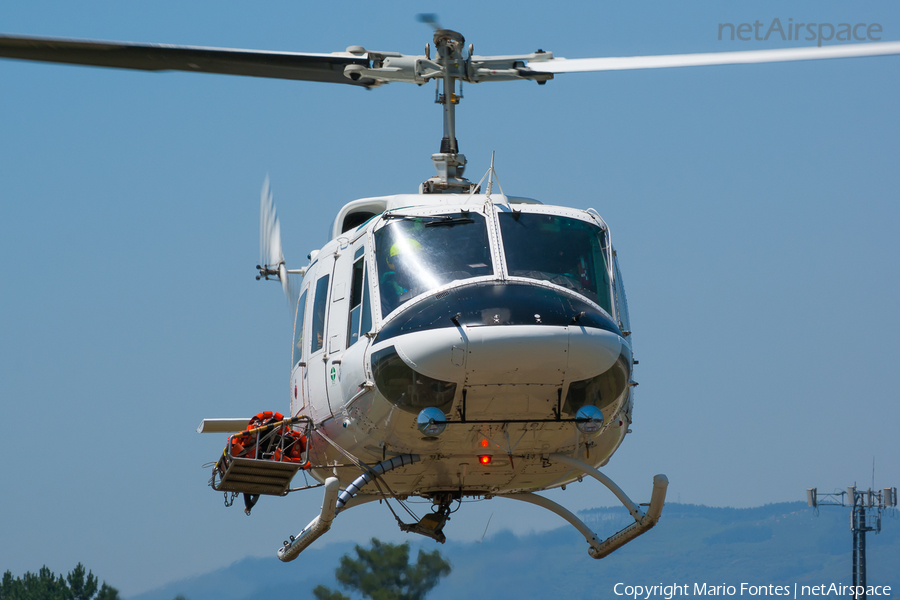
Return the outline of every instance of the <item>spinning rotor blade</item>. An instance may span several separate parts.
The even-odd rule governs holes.
[[[280,226],[274,202],[269,179],[267,174],[262,187],[260,201],[260,261],[259,265],[263,267],[268,275],[277,275],[282,285],[283,290],[290,307],[293,303],[294,293],[290,283],[290,277],[286,269],[282,250]]]
[[[260,265],[277,269],[278,265],[284,263],[281,241],[280,226],[270,185],[268,174],[264,181],[260,198]]]
[[[91,41],[0,35],[0,57],[47,62],[153,71],[184,71],[325,82],[367,86],[374,82],[363,80],[354,81],[344,75],[344,68],[348,65],[369,66],[368,58],[347,53],[316,54],[153,44],[143,44],[123,42]]]
[[[539,73],[562,73],[665,68],[678,67],[765,63],[874,56],[900,54],[900,42],[882,42],[833,46],[707,53],[669,55],[572,59],[556,58],[540,62],[531,62],[528,66],[528,70]]]
[[[116,42],[72,40],[0,35],[0,58],[5,58],[155,71],[172,70],[326,82],[371,87],[391,82],[423,83],[449,75],[453,78],[474,83],[490,81],[533,80],[543,83],[560,73],[604,71],[796,61],[900,54],[900,42],[884,42],[815,47],[671,55],[572,59],[554,58],[552,53],[540,51],[531,54],[498,56],[462,56],[458,47],[449,51],[453,58],[447,59],[367,50],[359,46],[350,46],[347,52],[320,54]],[[459,33],[436,29],[435,45],[439,40],[463,39]],[[435,28],[439,27],[435,15],[421,15],[419,19]]]
[[[419,13],[416,17],[417,21],[421,23],[426,24],[430,26],[435,30],[441,29],[437,14],[431,13]]]

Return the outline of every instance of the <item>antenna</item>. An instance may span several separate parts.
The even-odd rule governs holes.
[[[874,491],[874,457],[873,459],[873,486],[866,491],[857,491],[855,484],[842,491],[829,494],[817,494],[817,488],[807,488],[807,501],[809,506],[815,508],[818,515],[818,506],[830,506],[851,507],[851,530],[853,534],[852,572],[853,597],[858,600],[866,598],[867,573],[866,558],[866,533],[874,531],[877,535],[881,530],[882,511],[897,507],[897,487],[885,488],[880,491]]]
[[[486,193],[486,199],[489,200],[492,192],[492,185],[494,177],[494,165],[495,151],[492,151],[490,164],[489,171],[488,181]]]
[[[488,179],[485,202],[492,202],[491,196],[493,189],[493,183],[496,182],[501,194],[506,202],[506,206],[509,207],[509,202],[505,195],[494,167],[495,151],[492,150],[490,167],[486,175]],[[479,182],[479,188],[481,183]]]
[[[478,543],[482,543],[486,534],[488,528],[494,513],[492,512],[487,522],[485,529],[481,538]]]

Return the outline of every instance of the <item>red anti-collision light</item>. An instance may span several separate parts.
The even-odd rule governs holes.
[[[479,458],[479,462],[484,465],[488,465],[490,464],[492,459],[491,455],[482,455],[477,458]]]
[[[489,446],[489,443],[487,439],[483,439],[481,442],[481,446],[486,448],[487,447]]]

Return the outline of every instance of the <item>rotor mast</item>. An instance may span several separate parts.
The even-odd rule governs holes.
[[[436,29],[433,38],[437,57],[435,62],[441,67],[442,77],[435,80],[438,87],[443,81],[443,91],[436,89],[436,103],[443,105],[443,135],[440,146],[440,152],[431,156],[438,174],[423,183],[421,189],[422,193],[470,192],[474,186],[473,183],[463,177],[466,161],[465,156],[459,153],[459,148],[455,130],[455,108],[462,96],[456,92],[456,80],[464,78],[467,72],[467,62],[461,53],[465,40],[462,34],[448,29]]]

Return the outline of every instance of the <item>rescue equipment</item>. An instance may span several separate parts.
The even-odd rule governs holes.
[[[309,421],[305,416],[286,418],[280,413],[271,411],[257,413],[249,422],[245,431],[230,436],[223,453],[214,467],[210,485],[217,491],[245,494],[245,511],[248,515],[259,495],[287,495],[291,481],[298,470],[309,468],[310,464],[307,458],[307,436],[293,428],[295,424]]]

